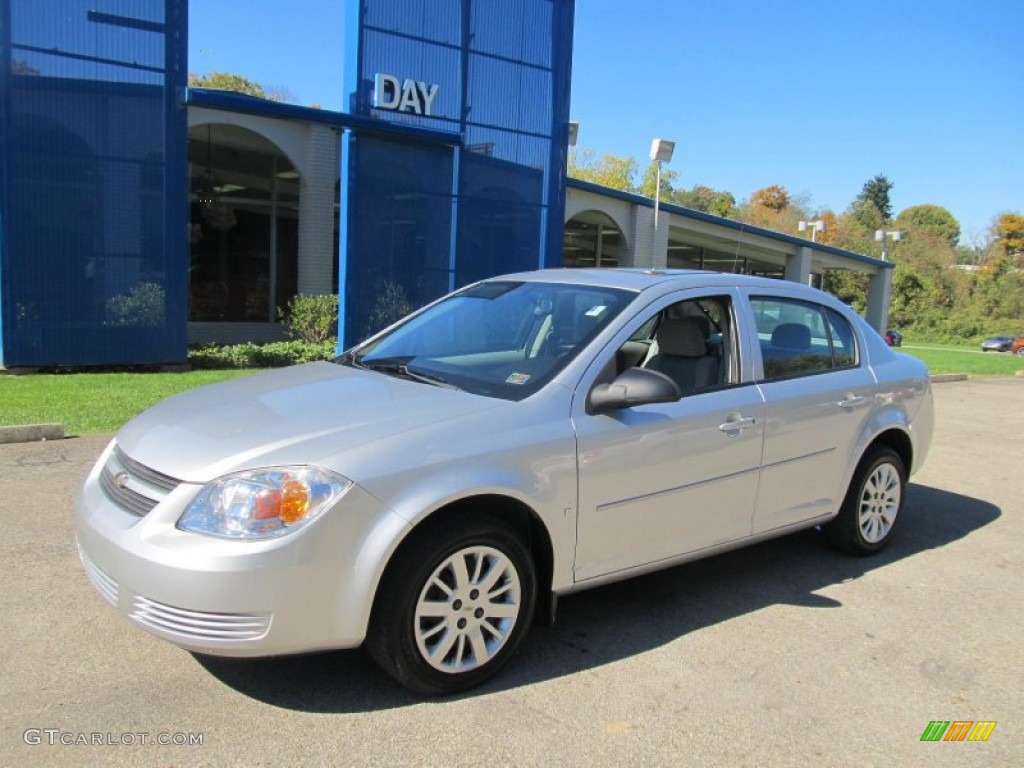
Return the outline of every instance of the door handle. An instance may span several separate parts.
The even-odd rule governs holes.
[[[756,423],[756,417],[744,417],[739,414],[733,414],[723,423],[718,426],[720,430],[727,433],[731,436],[735,436],[744,430],[753,427]]]
[[[837,406],[841,408],[850,408],[861,404],[866,401],[867,398],[860,396],[856,396],[849,392],[844,399],[836,403]]]

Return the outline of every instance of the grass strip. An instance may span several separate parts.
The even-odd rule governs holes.
[[[0,376],[0,425],[12,425],[54,422],[62,422],[68,435],[116,431],[123,423],[164,398],[200,386],[254,373],[254,370],[218,370],[174,373],[85,373],[14,375]]]

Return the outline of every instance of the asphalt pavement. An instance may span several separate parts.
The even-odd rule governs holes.
[[[969,381],[936,385],[937,429],[929,461],[914,478],[900,536],[880,557],[858,559],[835,553],[812,531],[564,599],[555,626],[535,629],[509,667],[490,685],[450,700],[421,700],[403,692],[360,650],[272,660],[220,660],[196,657],[131,626],[96,594],[79,565],[73,539],[73,499],[80,481],[110,436],[89,436],[36,444],[0,445],[0,550],[4,576],[0,630],[0,765],[295,766],[790,766],[1021,765],[1023,753],[1024,507],[1021,498],[1024,445],[1024,380]],[[996,721],[986,742],[921,742],[922,733],[932,721]]]

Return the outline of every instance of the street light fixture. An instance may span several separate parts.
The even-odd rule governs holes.
[[[573,121],[568,122],[568,146],[572,147],[576,145],[579,131],[579,122]]]
[[[650,159],[655,162],[657,167],[656,188],[654,218],[655,240],[657,242],[659,206],[660,208],[660,185],[662,164],[670,162],[672,158],[675,145],[674,141],[656,138],[652,143],[650,153]]]
[[[883,260],[888,260],[888,255],[889,249],[888,244],[890,240],[895,241],[899,241],[901,238],[901,231],[899,230],[888,231],[879,229],[875,231],[875,240],[882,242],[882,256]]]
[[[820,220],[806,221],[799,221],[798,226],[798,231],[803,232],[810,228],[812,232],[812,243],[816,242],[816,233],[826,231],[826,220]]]

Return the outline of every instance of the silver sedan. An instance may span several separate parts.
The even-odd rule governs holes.
[[[553,270],[483,280],[435,302],[337,358],[210,386],[165,400],[127,424],[106,449],[84,484],[78,503],[77,537],[84,568],[101,595],[140,627],[192,651],[225,656],[263,656],[365,645],[384,669],[414,691],[434,695],[464,690],[485,680],[507,662],[534,621],[552,621],[558,596],[819,525],[830,542],[854,554],[869,555],[887,546],[900,525],[908,475],[922,466],[934,427],[931,393],[924,365],[892,350],[856,313],[829,295],[793,283],[704,272]]]

